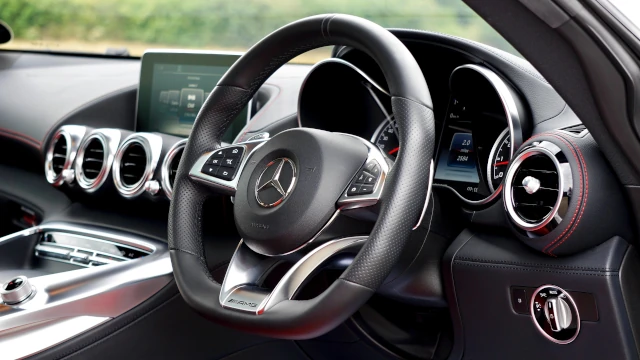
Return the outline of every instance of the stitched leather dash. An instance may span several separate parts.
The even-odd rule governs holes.
[[[570,238],[573,233],[576,229],[581,220],[583,215],[586,208],[589,188],[588,185],[588,170],[586,165],[586,161],[584,159],[580,149],[572,141],[567,138],[566,140],[572,144],[577,152],[581,162],[582,168],[584,173],[585,183],[584,197],[582,202],[582,206],[580,210],[580,214],[577,220],[575,225],[569,234],[562,240],[557,244],[548,250],[549,254],[553,255],[552,252]]]
[[[562,137],[556,133],[546,132],[533,136],[528,140],[532,140],[544,136],[549,136],[557,139],[564,143],[569,149],[576,162],[578,168],[579,182],[579,187],[577,204],[576,209],[569,223],[560,235],[543,247],[542,251],[551,256],[557,256],[546,250],[551,246],[557,242],[567,234],[574,227],[574,223],[577,226],[576,220],[582,217],[580,210],[584,211],[583,200],[584,200],[583,195],[582,165],[573,147]]]

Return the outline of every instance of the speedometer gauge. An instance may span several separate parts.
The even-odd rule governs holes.
[[[491,150],[488,163],[487,174],[489,189],[493,192],[499,187],[503,179],[511,157],[511,139],[508,127],[499,135]]]
[[[397,129],[395,125],[395,121],[383,121],[376,131],[372,139],[372,140],[378,148],[392,159],[396,160],[397,153],[399,150],[399,141],[397,135]]]

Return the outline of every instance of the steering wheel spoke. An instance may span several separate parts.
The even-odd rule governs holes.
[[[213,151],[206,152],[200,156],[189,171],[189,177],[198,182],[208,185],[216,191],[226,195],[235,195],[237,188],[240,175],[254,151],[267,141],[267,139],[259,139],[251,141],[245,142],[222,147]]]
[[[368,236],[353,236],[329,241],[315,248],[309,252],[292,266],[272,290],[262,287],[262,283],[271,270],[281,262],[280,258],[268,257],[255,253],[241,241],[231,261],[224,279],[219,297],[220,304],[224,307],[257,315],[261,315],[284,301],[291,300],[295,297],[303,286],[320,270],[330,265],[346,268],[350,262],[348,258],[339,258],[338,255],[349,253],[355,254],[362,247]]]

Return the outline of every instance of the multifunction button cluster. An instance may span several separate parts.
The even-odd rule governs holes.
[[[373,193],[377,182],[380,176],[381,168],[379,164],[374,160],[370,160],[365,166],[357,175],[350,185],[347,191],[347,196],[352,196],[369,194]]]
[[[207,175],[228,181],[233,179],[236,173],[244,151],[244,147],[239,146],[235,147],[231,147],[217,150],[211,155],[202,168],[201,172]]]

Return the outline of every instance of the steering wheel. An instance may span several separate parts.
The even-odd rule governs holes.
[[[244,331],[278,338],[301,339],[316,337],[336,327],[358,310],[375,292],[392,270],[413,230],[421,220],[427,206],[432,176],[435,129],[430,93],[420,68],[411,53],[395,36],[375,23],[354,16],[330,14],[309,17],[289,24],[272,33],[255,45],[232,66],[211,93],[198,115],[177,172],[169,216],[168,237],[175,280],[184,299],[196,311],[215,322]],[[251,141],[221,148],[221,139],[229,124],[246,105],[265,80],[281,66],[303,52],[326,45],[346,45],[363,51],[373,58],[381,68],[388,84],[401,149],[393,166],[378,149],[366,140],[355,136],[305,128],[290,129],[267,140]],[[203,243],[202,224],[216,220],[203,218],[203,203],[216,192],[235,196],[234,211],[236,226],[242,238],[229,265],[223,283],[216,282],[207,267]],[[307,300],[294,300],[295,296],[310,277],[344,251],[358,252],[342,275],[317,297]],[[326,230],[339,213],[376,205],[377,220],[369,236],[328,236]],[[298,260],[273,289],[267,289],[262,282],[282,257]]]

